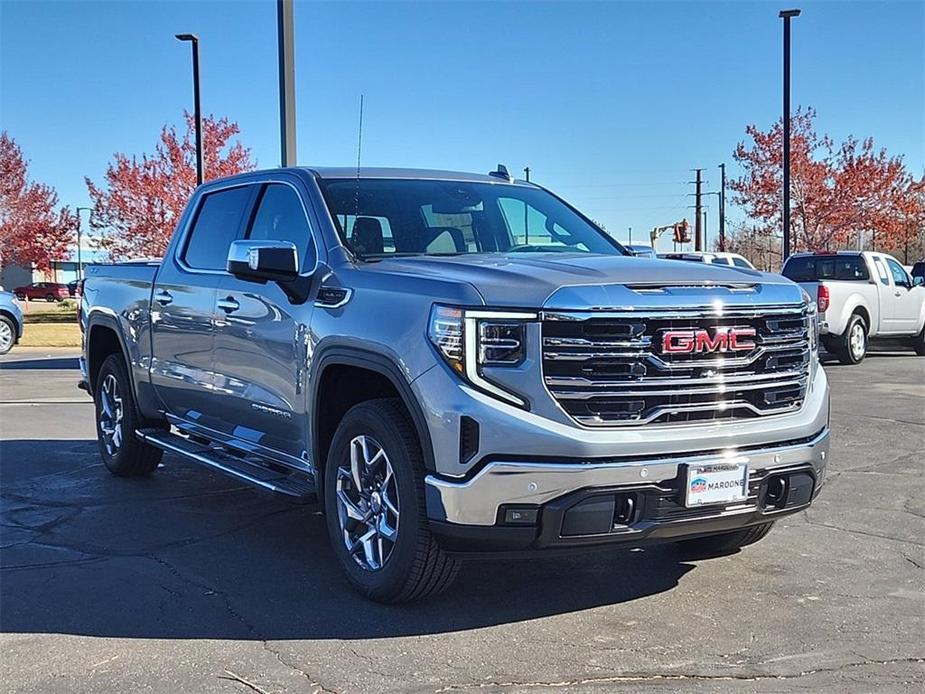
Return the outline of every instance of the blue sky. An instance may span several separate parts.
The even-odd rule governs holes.
[[[692,167],[706,167],[707,191],[718,187],[721,160],[737,175],[731,153],[750,121],[767,128],[779,116],[781,105],[781,25],[777,10],[796,4],[804,14],[794,21],[793,102],[817,108],[819,129],[837,138],[871,136],[921,175],[925,166],[925,3],[921,2],[647,2],[439,2],[297,2],[295,7],[298,156],[300,164],[352,164],[356,159],[358,94],[365,93],[363,164],[487,171],[501,161],[518,174],[530,165],[533,179],[561,193],[625,241],[630,226],[638,243],[652,226],[691,216]],[[196,32],[201,38],[204,111],[238,120],[245,142],[262,168],[279,162],[275,1],[89,2],[0,0],[0,125],[16,138],[29,158],[33,177],[55,186],[65,204],[87,205],[83,175],[100,181],[113,152],[151,152],[162,124],[176,122],[192,102],[189,48],[172,37],[177,32]],[[716,198],[708,198],[708,234],[716,234]]]

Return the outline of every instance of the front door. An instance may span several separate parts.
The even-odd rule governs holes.
[[[280,453],[285,462],[308,467],[307,443],[306,376],[309,325],[313,303],[311,299],[301,304],[292,301],[277,282],[261,284],[226,276],[220,282],[217,297],[215,354],[216,392],[225,420],[221,425],[223,433],[267,453]],[[258,194],[257,204],[244,235],[248,239],[293,242],[299,250],[300,272],[310,274],[315,268],[317,252],[303,198],[294,186],[281,182],[272,182],[264,185]]]
[[[887,292],[884,310],[889,331],[893,333],[904,334],[912,334],[917,326],[925,290],[920,287],[913,286],[912,281],[905,269],[893,258],[885,257],[885,259],[892,283],[892,297]]]
[[[254,191],[253,186],[240,186],[205,194],[200,200],[188,231],[180,241],[176,250],[165,258],[158,272],[151,303],[152,343],[151,381],[156,392],[168,413],[181,420],[203,426],[213,427],[222,416],[215,406],[213,358],[214,342],[214,316],[218,286],[223,275],[229,246],[237,237],[250,197]]]

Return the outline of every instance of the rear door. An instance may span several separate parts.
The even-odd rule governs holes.
[[[214,317],[218,284],[225,274],[225,265],[229,246],[240,232],[247,207],[256,187],[252,185],[241,185],[205,193],[199,200],[191,221],[176,245],[175,251],[165,258],[156,277],[151,306],[152,346],[151,381],[167,412],[180,420],[213,428],[224,418],[216,405],[213,360],[214,338]]]
[[[883,256],[883,260],[886,264],[890,276],[892,292],[885,292],[885,300],[882,309],[885,322],[888,326],[889,332],[901,334],[912,334],[916,332],[922,301],[922,288],[914,287],[910,277],[898,261],[888,256]]]
[[[276,282],[261,284],[225,276],[219,284],[215,350],[216,393],[224,419],[218,426],[225,435],[257,447],[264,453],[279,453],[285,463],[308,466],[305,394],[309,324],[313,305],[312,299],[295,305]],[[259,240],[292,241],[299,251],[300,271],[307,276],[314,272],[318,255],[309,214],[310,204],[295,184],[282,178],[260,186],[253,211],[244,231],[244,238]]]

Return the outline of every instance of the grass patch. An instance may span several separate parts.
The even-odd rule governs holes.
[[[31,301],[26,308],[25,302],[20,302],[24,310],[24,322],[28,324],[43,323],[76,323],[77,303],[73,300],[67,300],[56,303],[50,303]]]
[[[79,347],[81,338],[79,326],[72,320],[68,323],[60,323],[56,322],[46,323],[34,323],[26,325],[19,345],[37,347]]]

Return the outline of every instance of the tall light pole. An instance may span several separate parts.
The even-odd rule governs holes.
[[[790,160],[791,66],[791,19],[800,15],[802,10],[796,9],[779,11],[779,17],[783,19],[783,215],[783,238],[782,263],[786,261],[790,254]]]
[[[77,261],[78,265],[77,278],[79,280],[83,278],[82,261],[82,256],[81,245],[82,247],[81,222],[80,213],[85,210],[90,212],[92,216],[92,208],[76,206],[77,226],[76,232],[77,236]]]
[[[719,251],[725,252],[725,190],[726,184],[725,163],[718,164],[721,171],[721,185],[719,199]]]
[[[194,108],[197,172],[197,185],[202,185],[204,178],[204,167],[202,133],[202,121],[200,91],[200,68],[198,38],[195,34],[176,34],[175,38],[184,42],[190,42],[192,46],[192,64],[194,95]]]
[[[281,151],[281,167],[296,166],[296,123],[295,118],[294,35],[293,0],[277,0],[279,82]]]

